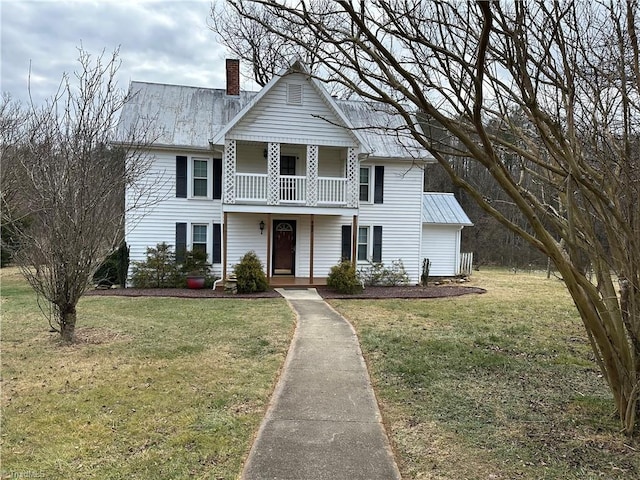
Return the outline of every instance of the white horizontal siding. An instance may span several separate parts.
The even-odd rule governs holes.
[[[423,179],[423,170],[408,163],[381,163],[363,162],[362,166],[373,165],[384,165],[384,195],[382,204],[366,203],[360,203],[358,226],[372,226],[379,225],[383,226],[382,235],[382,262],[389,268],[392,261],[401,259],[412,283],[418,283],[420,274],[420,263],[421,219]],[[374,184],[374,168],[371,168],[371,184]],[[370,229],[370,244],[372,241],[373,229]],[[371,202],[373,202],[373,187],[371,193]]]
[[[342,247],[342,225],[352,225],[353,220],[353,216],[316,216],[314,230],[315,235],[314,246],[314,277],[327,277],[332,266],[336,265],[341,261]]]
[[[212,247],[212,223],[221,223],[221,200],[175,198],[176,178],[176,155],[183,155],[190,156],[190,152],[168,152],[154,152],[152,166],[148,173],[136,186],[143,188],[152,188],[156,203],[143,208],[136,208],[127,212],[125,228],[125,239],[130,248],[130,262],[145,260],[147,247],[154,247],[159,243],[165,242],[175,247],[175,225],[179,222],[188,222],[187,235],[188,248],[191,248],[191,223],[208,224],[208,234],[209,238],[207,249],[210,254]],[[136,189],[128,189],[126,197],[127,209],[132,208],[136,193]],[[214,267],[215,273],[220,274],[220,265]],[[195,153],[194,156],[202,157],[202,153]]]
[[[422,251],[421,256],[430,260],[429,276],[453,276],[457,274],[459,258],[460,233],[461,227],[457,226],[448,226],[428,225],[423,225],[422,246]]]
[[[240,173],[252,173],[267,174],[267,160],[264,156],[264,151],[265,147],[261,144],[237,144],[236,163],[236,170]]]
[[[229,213],[227,217],[227,273],[232,273],[234,267],[247,252],[254,251],[258,256],[262,262],[266,272],[267,259],[266,255],[267,249],[267,226],[261,235],[259,227],[260,221],[267,221],[266,216],[259,214],[237,213]]]
[[[345,166],[347,151],[343,149],[336,149],[322,148],[319,149],[319,162],[318,175],[321,177],[345,177]]]
[[[303,74],[291,74],[281,79],[226,135],[227,139],[266,141],[285,143],[345,146],[356,146],[356,140],[346,129],[339,126],[340,120],[323,101],[320,95]],[[302,105],[292,105],[287,103],[287,83],[301,84],[303,89],[302,100]]]
[[[263,157],[266,144],[260,143],[239,143],[237,147],[237,153],[236,168],[238,173],[254,173],[267,174],[267,159]],[[318,175],[330,177],[343,177],[345,173],[345,167],[346,149],[319,148],[319,162]],[[306,175],[306,145],[281,144],[281,155],[296,156],[298,159],[296,163],[296,175]]]

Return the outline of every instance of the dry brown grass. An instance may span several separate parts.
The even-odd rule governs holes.
[[[596,367],[580,320],[568,294],[557,279],[547,280],[543,273],[512,273],[504,271],[473,272],[473,285],[487,289],[487,294],[435,300],[332,301],[333,305],[352,321],[358,332],[386,424],[405,479],[634,479],[640,477],[640,444],[621,435],[610,394]]]

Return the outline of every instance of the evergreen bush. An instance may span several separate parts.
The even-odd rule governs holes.
[[[234,266],[234,273],[236,277],[238,293],[245,293],[262,292],[267,290],[268,284],[262,263],[254,251],[250,251],[241,258],[239,263]]]
[[[352,294],[362,292],[362,286],[358,277],[354,264],[347,260],[343,260],[339,263],[331,268],[327,281],[327,286],[332,289],[344,294]]]
[[[171,250],[171,246],[163,242],[159,244],[154,248],[151,247],[147,248],[146,256],[146,260],[142,262],[135,262],[132,271],[132,283],[135,288],[169,288],[178,286],[183,280],[175,260],[175,253]]]
[[[124,288],[126,284],[129,265],[129,248],[126,244],[126,242],[122,242],[119,248],[107,257],[96,271],[93,277],[93,281],[100,286],[106,286],[119,285]]]

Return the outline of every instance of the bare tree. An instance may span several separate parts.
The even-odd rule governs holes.
[[[2,188],[2,224],[12,226],[16,245],[2,245],[12,250],[13,259],[40,298],[44,299],[41,308],[48,317],[50,326],[57,331],[65,342],[73,342],[76,325],[76,306],[100,264],[122,242],[125,207],[125,188],[143,176],[149,165],[144,149],[149,132],[141,126],[116,138],[117,114],[128,98],[116,88],[115,77],[119,64],[117,50],[105,62],[103,53],[93,61],[87,52],[79,49],[80,70],[74,77],[63,76],[59,90],[44,107],[29,105],[26,109],[15,105],[5,98],[1,109],[3,130],[1,150]],[[128,202],[127,209],[155,202],[152,185],[146,185]],[[12,130],[5,130],[4,125],[12,125]]]
[[[500,223],[552,259],[567,286],[582,319],[597,362],[611,390],[623,429],[630,436],[636,428],[640,381],[640,167],[638,158],[640,81],[637,32],[638,0],[589,2],[532,0],[521,2],[424,2],[419,0],[310,2],[256,0],[228,2],[232,11],[246,22],[250,20],[272,35],[306,50],[305,38],[316,39],[307,49],[315,56],[317,76],[354,91],[359,97],[384,103],[405,119],[407,131],[431,153],[459,187]],[[525,226],[506,214],[469,179],[460,175],[449,160],[453,157],[475,164],[495,181],[504,196],[526,221]],[[434,142],[414,119],[416,110],[435,120],[455,142]],[[263,12],[255,15],[257,3]]]

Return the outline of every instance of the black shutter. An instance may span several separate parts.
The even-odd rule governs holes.
[[[213,158],[213,199],[222,199],[222,159]]]
[[[379,204],[383,204],[384,177],[384,166],[375,166],[374,181],[374,203]]]
[[[176,156],[176,198],[187,198],[187,156]]]
[[[349,225],[343,225],[342,228],[342,260],[346,260],[351,261],[351,245],[352,227]]]
[[[373,226],[373,252],[372,261],[376,263],[380,263],[382,256],[382,226]]]
[[[222,248],[221,242],[222,244],[221,235],[221,224],[217,223],[213,223],[213,238],[212,259],[212,263],[215,264],[222,263],[221,246]]]
[[[187,243],[187,223],[176,223],[176,238],[175,243],[176,251],[175,249],[176,257],[176,261],[180,263],[184,262]]]

